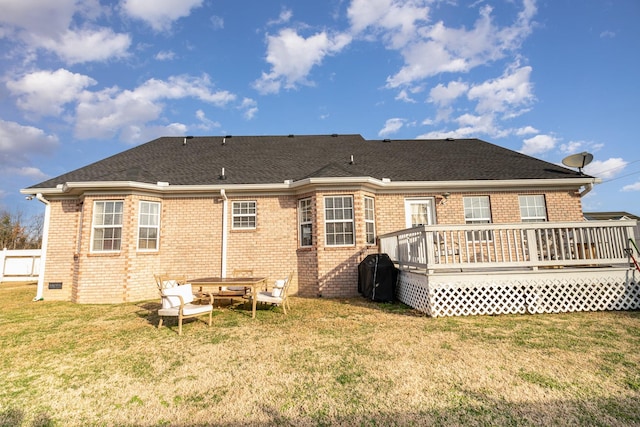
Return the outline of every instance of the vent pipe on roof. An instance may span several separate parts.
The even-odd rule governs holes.
[[[354,156],[352,155],[351,154],[349,164],[352,165],[354,164]]]
[[[389,139],[383,139],[383,142],[388,143],[392,141]]]
[[[225,169],[223,166],[221,170],[221,176],[220,174],[219,179],[224,180],[226,180],[227,179],[225,173]]]
[[[183,146],[186,146],[187,144],[187,139],[193,139],[193,136],[185,136],[183,140]]]

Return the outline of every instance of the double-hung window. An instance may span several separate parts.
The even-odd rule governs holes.
[[[94,201],[92,237],[92,252],[115,252],[120,251],[122,240],[123,208],[123,201]]]
[[[139,207],[138,243],[138,249],[143,251],[147,250],[152,251],[158,250],[160,217],[160,203],[157,202],[141,201]]]
[[[487,224],[491,223],[491,213],[489,197],[487,196],[476,196],[472,197],[463,197],[465,222],[467,224]],[[491,231],[480,231],[467,232],[467,241],[487,241],[492,240],[492,235]]]
[[[338,246],[353,245],[355,241],[354,236],[354,221],[353,196],[331,196],[324,198],[325,208],[325,240],[327,246]]]
[[[234,201],[232,204],[232,229],[256,229],[257,205],[257,201]]]
[[[364,197],[364,217],[366,232],[366,245],[373,245],[376,243],[375,228],[375,206],[374,199],[370,197]]]
[[[312,246],[312,225],[313,221],[312,210],[312,198],[300,199],[298,204],[299,234],[300,247],[307,247]]]
[[[544,195],[520,195],[519,199],[521,218],[521,222],[543,222],[547,221],[546,207]]]

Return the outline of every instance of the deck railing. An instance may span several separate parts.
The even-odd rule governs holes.
[[[430,272],[454,269],[461,271],[467,269],[527,267],[533,269],[542,267],[579,266],[597,266],[629,264],[629,256],[626,251],[634,234],[635,220],[612,221],[548,222],[505,224],[429,225],[402,230],[380,236],[380,251],[387,254],[403,269],[425,269]]]

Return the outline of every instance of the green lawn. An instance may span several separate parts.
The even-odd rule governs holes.
[[[640,312],[607,312],[542,315],[428,318],[400,304],[379,304],[360,299],[292,299],[292,311],[285,317],[280,309],[261,308],[254,320],[245,306],[215,309],[213,328],[196,319],[187,320],[181,337],[174,322],[157,330],[157,301],[117,305],[82,305],[48,301],[32,302],[36,286],[0,284],[0,426],[178,426],[305,425],[314,426],[537,425],[640,425]]]

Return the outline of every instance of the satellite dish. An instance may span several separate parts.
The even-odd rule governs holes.
[[[592,154],[587,152],[583,152],[568,156],[561,161],[565,166],[572,167],[577,167],[580,173],[582,173],[582,169],[587,165],[592,162],[593,158]]]

